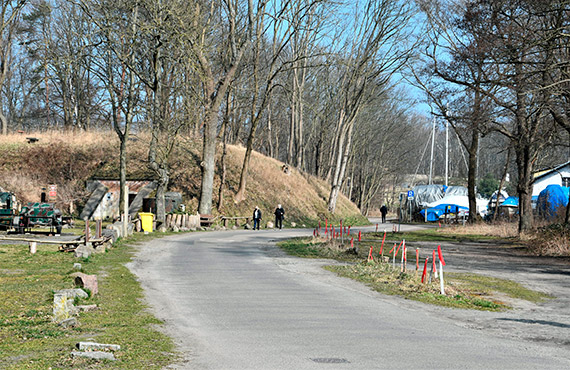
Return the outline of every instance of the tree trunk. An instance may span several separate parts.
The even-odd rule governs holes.
[[[8,121],[6,117],[3,113],[4,112],[0,111],[0,123],[2,126],[2,135],[6,136],[8,132]]]
[[[267,122],[268,128],[267,126],[268,132],[268,141],[269,153],[268,153],[270,158],[275,158],[274,154],[273,143],[272,121],[272,109],[271,102],[270,100],[268,107],[268,117]]]
[[[221,174],[220,185],[218,195],[218,205],[217,209],[219,213],[222,210],[224,201],[224,191],[226,179],[226,167],[227,145],[227,128],[229,123],[230,107],[230,92],[228,92],[226,102],[226,110],[221,130],[222,130],[222,137],[223,149],[221,159]]]
[[[226,125],[223,125],[222,129],[223,131],[223,149],[221,159],[221,175],[219,191],[218,196],[218,212],[222,211],[224,200],[224,191],[226,179],[226,167],[227,145],[227,132]]]
[[[347,164],[350,151],[352,135],[353,122],[349,123],[347,128],[344,132],[343,137],[339,141],[339,148],[337,160],[337,165],[335,169],[335,173],[328,204],[328,211],[334,214],[336,207],[337,200],[339,195]],[[343,150],[343,144],[346,139],[346,145]]]
[[[532,162],[530,157],[529,148],[522,148],[517,150],[517,163],[519,179],[517,188],[519,197],[519,232],[530,230],[533,226],[532,201]]]
[[[203,150],[203,156],[201,166],[201,170],[202,176],[199,209],[199,214],[211,214],[212,207],[213,185],[213,181],[215,173],[216,136],[217,116],[217,109],[215,112],[212,108],[208,114],[208,115],[204,129]]]
[[[477,214],[476,193],[475,191],[476,187],[477,161],[477,149],[479,145],[479,130],[475,128],[471,131],[472,137],[471,144],[468,151],[469,158],[468,161],[468,192],[469,212],[468,223],[474,223],[476,219]],[[477,117],[474,119],[478,119]]]

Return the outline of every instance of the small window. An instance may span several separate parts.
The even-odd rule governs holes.
[[[570,177],[562,177],[562,186],[566,187],[570,187]]]

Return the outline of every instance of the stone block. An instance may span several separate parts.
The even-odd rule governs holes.
[[[57,292],[54,296],[53,309],[53,315],[52,320],[57,323],[60,323],[72,317],[73,313],[73,300],[68,297],[67,294],[57,294]]]
[[[95,304],[92,305],[80,305],[76,307],[79,311],[80,312],[87,312],[94,311],[100,308]]]
[[[59,322],[59,326],[63,327],[64,328],[72,328],[78,326],[78,320],[74,317],[72,317]]]
[[[68,297],[69,298],[73,299],[77,297],[80,298],[87,298],[89,297],[87,293],[81,289],[62,289],[64,290],[59,290],[54,293],[54,295],[64,295]]]
[[[89,275],[82,273],[76,273],[75,280],[74,278],[75,285],[79,287],[84,289],[88,289],[91,293],[92,296],[98,294],[98,285],[97,276],[95,275]]]
[[[84,352],[75,351],[71,352],[71,357],[74,358],[87,358],[97,360],[104,360],[115,361],[116,359],[113,353],[107,352]]]
[[[93,342],[80,342],[76,344],[77,349],[81,351],[116,351],[120,350],[120,345],[112,344],[105,344]]]
[[[74,252],[74,256],[77,258],[87,258],[92,254],[96,251],[95,250],[90,242],[85,244],[81,244],[76,248]]]
[[[82,266],[81,263],[74,263],[73,268],[73,269],[78,271],[82,270]]]
[[[106,228],[108,229],[103,230],[102,235],[105,237],[110,237],[113,244],[118,239],[119,235],[116,229],[111,226],[113,225],[110,225]]]

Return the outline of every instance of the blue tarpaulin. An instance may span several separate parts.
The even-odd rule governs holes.
[[[438,221],[440,216],[444,214],[444,211],[440,209],[433,208],[429,208],[428,210],[427,208],[427,221]],[[425,218],[425,215],[426,209],[420,211],[421,216]]]
[[[506,197],[505,201],[500,204],[500,206],[505,206],[518,207],[519,203],[519,201],[518,197],[511,196],[507,198]]]
[[[464,211],[468,211],[467,207],[460,206],[453,204],[440,204],[433,207],[427,209],[427,221],[438,221],[440,217],[446,213],[446,208],[448,214]],[[425,218],[425,214],[426,210],[425,209],[420,211],[420,215]]]
[[[540,215],[549,220],[551,220],[555,218],[557,214],[560,207],[566,207],[568,203],[569,193],[570,188],[557,185],[548,185],[544,190],[539,193],[537,204],[537,208]]]

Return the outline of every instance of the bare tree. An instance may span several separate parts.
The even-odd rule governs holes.
[[[249,135],[247,141],[245,155],[240,176],[240,183],[235,199],[238,203],[245,198],[246,186],[249,164],[258,126],[263,115],[267,111],[278,77],[286,71],[292,70],[294,81],[292,94],[296,97],[291,108],[291,122],[295,122],[298,129],[294,135],[297,139],[297,165],[301,167],[303,147],[303,136],[302,125],[303,119],[302,96],[307,65],[309,58],[308,49],[321,30],[320,26],[326,17],[319,8],[326,2],[309,0],[302,0],[283,3],[283,8],[272,9],[269,25],[264,27],[264,17],[259,17],[256,26],[256,35],[253,50],[252,94]],[[267,55],[268,61],[264,67],[261,59],[267,34],[272,34],[271,47],[271,53]],[[292,48],[294,52],[287,55],[287,51]],[[263,10],[262,14],[268,14]]]
[[[9,76],[12,59],[12,45],[16,28],[19,20],[20,14],[27,2],[27,0],[5,0],[0,3],[0,91],[3,90],[6,80]],[[0,123],[2,126],[2,134],[6,135],[8,131],[8,122],[3,108],[0,104]]]
[[[407,3],[384,0],[371,0],[364,3],[362,9],[357,6],[354,22],[354,31],[349,34],[347,42],[346,53],[339,55],[339,62],[341,66],[339,88],[338,86],[339,108],[336,130],[335,143],[333,147],[334,159],[332,169],[331,191],[329,197],[328,206],[329,212],[334,213],[338,196],[345,174],[349,154],[351,149],[352,135],[357,117],[363,107],[370,102],[371,98],[387,87],[392,75],[405,64],[411,52],[410,45],[405,42],[409,31],[407,24],[411,16],[411,8]]]
[[[424,50],[423,71],[414,74],[414,80],[426,93],[437,108],[440,116],[445,118],[450,123],[468,154],[468,179],[467,183],[469,204],[469,222],[473,222],[477,214],[476,195],[477,156],[479,151],[480,138],[489,131],[491,112],[494,108],[492,101],[487,96],[496,92],[496,86],[486,84],[488,76],[487,70],[491,68],[490,59],[485,50],[489,47],[485,38],[472,37],[486,24],[472,14],[475,9],[461,4],[439,1],[420,1],[421,7],[427,17],[428,27],[426,34],[426,45]]]

